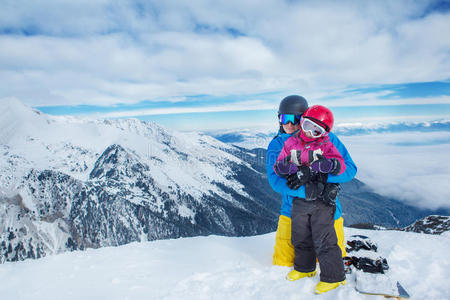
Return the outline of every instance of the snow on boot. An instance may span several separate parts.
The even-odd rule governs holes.
[[[298,280],[302,278],[309,277],[314,277],[316,273],[316,271],[308,272],[307,273],[301,272],[294,270],[290,271],[286,277],[287,280],[292,281]]]
[[[334,289],[338,287],[342,284],[343,285],[345,285],[345,280],[343,281],[332,283],[324,282],[320,281],[315,288],[314,292],[317,294],[321,294],[329,291]]]

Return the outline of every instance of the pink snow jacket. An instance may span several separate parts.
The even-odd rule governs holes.
[[[329,139],[328,135],[315,139],[311,139],[303,136],[300,130],[299,133],[287,139],[283,147],[277,160],[278,162],[284,159],[291,154],[291,150],[296,150],[301,151],[301,160],[299,163],[302,165],[310,166],[314,158],[314,154],[317,150],[321,150],[323,156],[330,159],[334,158],[338,160],[340,164],[340,169],[338,175],[344,173],[346,166],[343,158],[332,142]],[[293,165],[292,166],[291,170],[297,170],[297,166],[292,160],[288,163]]]

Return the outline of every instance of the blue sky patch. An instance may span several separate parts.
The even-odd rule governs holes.
[[[180,108],[205,107],[232,104],[238,104],[244,101],[255,100],[264,100],[277,99],[283,96],[278,92],[270,92],[266,93],[262,93],[249,95],[239,95],[217,96],[202,94],[179,97],[179,100],[175,97],[164,100],[151,101],[147,100],[131,104],[118,104],[110,106],[81,105],[71,106],[41,106],[35,108],[47,114],[58,115],[85,115],[97,113],[107,113],[129,111],[139,111],[143,109]],[[252,110],[249,108],[245,110]]]
[[[277,123],[276,109],[280,100],[289,93],[277,92],[243,95],[213,96],[204,94],[192,95],[176,98],[160,99],[153,101],[147,100],[130,104],[120,104],[108,106],[89,105],[67,106],[51,106],[35,107],[40,111],[52,115],[95,115],[116,118],[118,113],[125,113],[124,117],[135,117],[143,120],[156,122],[175,129],[200,130],[227,128],[237,128]],[[401,84],[394,84],[348,89],[342,93],[313,100],[314,104],[318,104],[323,101],[332,109],[337,123],[352,122],[365,122],[386,121],[395,122],[432,120],[441,119],[450,119],[450,103],[427,104],[427,98],[450,95],[450,82],[442,81],[438,82],[432,82]],[[376,96],[380,101],[380,105],[361,105],[345,106],[339,105],[341,99],[345,99],[345,94],[360,95],[379,93],[389,91],[387,95]],[[415,98],[424,98],[423,104],[389,104],[389,100],[400,99]],[[193,110],[186,114],[186,109]],[[205,109],[213,111],[204,113]],[[225,109],[231,105],[233,109]]]
[[[439,1],[432,1],[426,9],[425,8],[424,15],[426,15],[437,12],[442,13],[448,12],[450,9],[450,1],[446,0],[443,0]]]
[[[362,94],[377,93],[385,91],[391,91],[391,93],[387,95],[378,97],[381,99],[404,98],[433,97],[445,95],[450,95],[450,81],[437,81],[435,82],[421,82],[417,83],[395,84],[382,85],[371,87],[350,89],[345,91],[345,93],[353,93]]]

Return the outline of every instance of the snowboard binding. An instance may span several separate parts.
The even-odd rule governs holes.
[[[357,257],[354,256],[350,257],[344,257],[344,264],[348,270],[349,268],[350,270],[350,266],[354,266],[357,269],[367,273],[371,273],[375,274],[377,273],[384,274],[387,269],[388,271],[389,267],[389,266],[386,259],[381,257],[380,257],[376,259],[375,260],[367,257]]]
[[[360,235],[355,235],[350,237],[357,238],[352,240],[347,241],[347,245],[350,246],[346,248],[346,251],[349,252],[358,251],[362,249],[365,250],[377,252],[378,247],[376,243],[370,240],[368,237]]]

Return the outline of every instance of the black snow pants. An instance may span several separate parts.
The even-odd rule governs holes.
[[[316,258],[318,258],[320,267],[320,281],[331,283],[338,282],[345,280],[345,273],[341,249],[339,248],[336,234],[334,226],[334,216],[335,208],[325,204],[322,200],[306,201],[301,198],[294,198],[291,217],[292,221],[291,225],[292,233],[291,239],[295,250],[294,269],[300,272],[313,272],[316,268]]]

